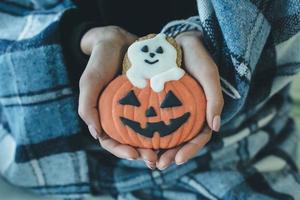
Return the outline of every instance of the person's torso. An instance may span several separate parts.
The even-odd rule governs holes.
[[[130,0],[126,1],[114,0],[96,0],[92,1],[78,1],[78,4],[94,11],[103,25],[112,25],[119,26],[132,33],[141,36],[146,35],[150,33],[158,33],[164,25],[173,20],[187,18],[192,16],[197,15],[197,6],[195,0],[162,0],[164,1],[154,0],[149,1],[141,0]]]

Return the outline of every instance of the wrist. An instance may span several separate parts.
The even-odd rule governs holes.
[[[83,36],[81,40],[80,45],[81,49],[85,54],[90,55],[92,51],[95,46],[101,44],[99,43],[107,42],[111,43],[114,45],[124,46],[129,44],[134,41],[135,37],[121,28],[120,28],[116,26],[108,26],[104,27],[99,27],[93,28],[87,31]]]
[[[181,44],[184,42],[188,42],[195,43],[193,42],[198,41],[202,39],[202,33],[198,31],[186,31],[188,32],[184,32],[177,35],[176,38],[175,38],[178,43]]]

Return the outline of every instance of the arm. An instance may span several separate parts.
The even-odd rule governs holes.
[[[199,0],[198,5],[199,16],[195,16],[185,20],[171,22],[164,27],[163,31],[170,35],[175,36],[183,32],[192,31],[196,30],[202,33],[202,42],[218,68],[223,89],[225,104],[222,114],[222,124],[224,124],[234,117],[243,107],[246,104],[256,105],[273,95],[286,85],[292,80],[290,76],[283,77],[278,73],[285,74],[281,71],[288,71],[293,68],[290,75],[297,73],[296,66],[299,61],[299,56],[296,56],[299,49],[299,19],[300,5],[292,2],[294,1],[280,2],[269,2],[263,5],[259,3],[252,3],[248,1],[241,2],[237,1],[224,2],[214,1],[200,2]],[[288,64],[294,63],[294,66],[284,67]],[[278,84],[273,82],[279,80]],[[260,81],[264,81],[263,86]]]
[[[300,24],[299,20],[300,5],[296,4],[291,1],[285,2],[269,2],[263,5],[251,3],[250,1],[202,1],[198,0],[198,6],[199,16],[195,16],[185,20],[170,22],[163,30],[166,34],[179,37],[186,32],[195,31],[202,33],[198,40],[193,37],[194,43],[188,44],[186,37],[180,39],[185,53],[184,59],[187,70],[200,82],[204,89],[208,98],[207,117],[208,124],[211,120],[210,113],[218,107],[213,105],[215,101],[211,98],[214,94],[208,94],[211,83],[202,80],[210,81],[218,78],[221,83],[224,96],[225,105],[221,115],[222,119],[222,124],[225,124],[246,106],[251,109],[251,107],[265,101],[285,86],[291,82],[292,78],[299,70],[299,57],[298,55],[300,43],[299,34]],[[198,141],[192,141],[194,147],[184,147],[173,150],[160,159],[158,166],[167,165],[172,162],[180,163],[184,155],[188,155],[183,161],[187,160],[199,150],[203,147],[203,143],[207,142],[210,136],[201,142],[198,136]],[[213,75],[208,74],[209,80],[199,76],[200,71],[206,71],[204,65],[209,66],[214,66],[209,71],[219,71]],[[198,43],[194,48],[198,49],[198,65],[194,58],[195,54],[190,51],[191,47]],[[219,90],[215,87],[212,92],[217,94]],[[189,152],[183,149],[190,148]]]

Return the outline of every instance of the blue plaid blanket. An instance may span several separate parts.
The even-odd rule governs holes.
[[[290,105],[289,84],[300,69],[300,0],[288,0],[267,1],[259,0],[197,0],[199,15],[183,20],[168,23],[163,31],[170,35],[175,35],[183,31],[196,29],[202,31],[205,45],[219,67],[225,99],[225,107],[222,115],[223,123],[220,134],[214,134],[212,141],[192,160],[181,166],[173,165],[165,171],[148,170],[142,162],[121,160],[102,150],[84,130],[77,114],[77,89],[71,86],[60,43],[60,35],[59,20],[64,11],[75,6],[70,1],[50,0],[44,1],[34,0],[5,0],[0,2],[0,168],[0,172],[5,179],[13,184],[41,194],[57,196],[70,199],[83,198],[87,195],[109,194],[119,199],[170,199],[174,200],[219,199],[300,199],[300,177],[295,161],[295,152],[299,138],[293,121],[289,116]]]

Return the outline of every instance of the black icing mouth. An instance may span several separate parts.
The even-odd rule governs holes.
[[[154,64],[158,62],[159,60],[158,59],[153,61],[150,61],[146,59],[144,61],[149,64]]]
[[[149,138],[153,138],[154,132],[158,132],[161,137],[167,136],[175,131],[183,124],[188,120],[190,116],[190,112],[186,112],[181,116],[177,118],[173,119],[170,120],[170,124],[166,125],[163,121],[157,122],[147,122],[145,128],[141,128],[141,127],[140,123],[126,118],[124,117],[120,117],[120,119],[124,125],[129,127],[133,130],[139,134]]]

